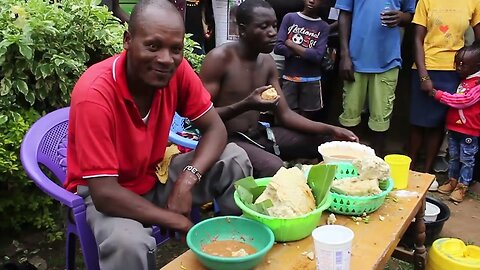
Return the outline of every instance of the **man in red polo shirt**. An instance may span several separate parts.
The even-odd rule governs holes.
[[[182,56],[184,31],[183,20],[172,4],[164,0],[147,0],[139,2],[133,11],[128,30],[124,36],[125,51],[93,66],[84,73],[76,84],[72,94],[68,136],[68,167],[66,188],[84,197],[87,207],[87,220],[95,236],[98,246],[101,269],[147,269],[154,264],[155,257],[147,254],[154,253],[156,245],[149,225],[156,224],[186,233],[193,224],[188,218],[192,204],[201,204],[216,199],[223,214],[240,214],[233,200],[233,181],[252,174],[252,167],[245,152],[233,143],[226,146],[226,133],[225,128],[200,80]],[[175,111],[192,120],[201,131],[203,136],[196,150],[187,154],[178,155],[171,160],[166,184],[159,183],[155,174],[155,168],[164,158],[170,126]]]

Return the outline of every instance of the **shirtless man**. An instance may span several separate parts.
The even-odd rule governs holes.
[[[289,109],[279,85],[277,72],[273,58],[269,54],[275,45],[277,33],[277,19],[274,11],[268,2],[261,0],[247,0],[238,6],[236,17],[239,30],[239,41],[224,44],[212,50],[206,57],[201,70],[200,76],[205,86],[212,96],[212,100],[220,116],[225,123],[229,136],[229,142],[235,142],[246,151],[253,165],[255,177],[272,176],[283,165],[283,161],[298,158],[315,158],[319,157],[317,146],[329,139],[358,141],[357,136],[346,129],[308,120]],[[270,131],[258,123],[260,112],[273,110],[277,120],[281,126],[272,127]],[[271,100],[262,100],[261,95],[270,85],[275,88],[279,96]],[[301,55],[305,53],[305,49],[301,47],[296,54]]]

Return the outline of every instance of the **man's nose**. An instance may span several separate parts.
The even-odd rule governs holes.
[[[156,59],[155,57],[156,62],[164,64],[173,64],[174,61],[172,55],[171,51],[167,48],[163,48],[163,49],[158,50],[156,54]]]
[[[275,37],[277,34],[277,29],[275,27],[271,26],[269,29],[268,33],[269,37]]]

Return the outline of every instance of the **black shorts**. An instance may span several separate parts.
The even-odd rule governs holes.
[[[316,81],[308,82],[295,82],[283,79],[282,80],[282,90],[285,96],[286,101],[291,109],[298,109],[302,111],[317,111],[323,108],[322,92],[321,88],[321,84],[320,80]]]

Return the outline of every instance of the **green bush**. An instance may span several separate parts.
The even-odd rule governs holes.
[[[44,113],[69,104],[71,90],[75,82],[87,67],[122,50],[122,39],[124,28],[110,13],[104,6],[98,6],[95,0],[64,0],[60,1],[38,0],[3,0],[0,9],[0,216],[7,217],[0,222],[0,230],[18,230],[24,225],[32,225],[38,228],[46,229],[50,237],[58,237],[56,221],[59,216],[59,204],[41,192],[26,176],[19,160],[19,150],[22,138],[33,122]]]
[[[199,72],[205,56],[194,53],[195,48],[201,49],[201,48],[197,42],[191,39],[192,34],[187,33],[185,36],[184,43],[184,56],[188,61],[197,73]]]
[[[51,3],[47,0],[3,0],[0,9],[0,94],[2,98],[0,109],[9,108],[12,104],[36,107],[42,109],[50,109],[64,106],[68,104],[71,89],[78,78],[88,66],[122,50],[122,37],[124,28],[110,13],[105,6],[97,6],[94,0],[65,0]]]
[[[18,111],[8,112],[9,118],[4,124],[0,125],[0,211],[0,216],[4,217],[0,223],[0,230],[12,228],[18,230],[24,224],[32,224],[38,227],[52,227],[53,220],[50,214],[51,206],[52,202],[43,194],[36,187],[27,177],[20,163],[19,156],[19,151],[21,142],[25,133],[34,121],[38,119],[39,115],[36,111],[32,109]]]

